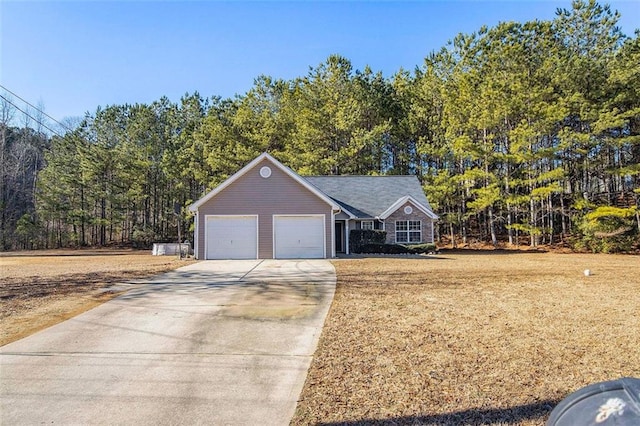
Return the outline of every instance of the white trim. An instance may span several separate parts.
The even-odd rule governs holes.
[[[271,168],[267,166],[262,166],[259,172],[261,177],[265,178],[266,179],[270,177],[272,173]]]
[[[349,253],[348,248],[348,227],[349,219],[338,219],[334,221],[333,226],[335,235],[337,236],[339,234],[335,233],[336,225],[343,225],[339,227],[341,231],[341,237],[342,243],[340,252],[347,254]],[[337,256],[338,251],[335,245],[336,239],[334,239],[334,246],[335,256]]]
[[[408,244],[423,243],[423,233],[422,228],[423,222],[422,220],[408,219],[400,219],[394,221],[394,229],[395,227],[394,234],[395,242],[398,243]],[[410,232],[420,232],[420,242],[410,241]],[[414,230],[410,229],[410,225],[409,222],[419,222],[419,231]],[[405,233],[407,240],[399,242],[397,238],[398,232]],[[398,222],[406,222],[407,229],[405,230],[398,231]]]
[[[361,230],[365,230],[364,226],[363,228],[364,223],[370,223],[371,225],[370,231],[371,230],[375,230],[375,224],[373,220],[363,220],[361,221],[360,222],[360,228]],[[366,229],[369,230],[369,228]]]
[[[432,220],[431,225],[431,237],[432,237],[430,242],[432,245],[435,241],[434,228],[434,223]]]
[[[199,240],[200,240],[198,231],[199,229],[199,215],[197,211],[194,217],[194,236],[195,234],[194,243],[194,251],[195,257],[198,261],[200,259],[199,254]]]
[[[426,215],[432,219],[437,220],[439,217],[429,209],[421,204],[419,202],[409,195],[407,195],[399,199],[386,210],[379,216],[383,220],[387,218],[407,202],[409,202]]]
[[[341,206],[340,209],[348,215],[350,219],[355,219],[358,217],[352,213],[347,209]]]
[[[334,258],[336,257],[335,236],[335,226],[336,222],[335,219],[336,213],[332,211],[331,222],[331,257]],[[326,228],[326,217],[325,219],[325,230]],[[326,231],[325,233],[325,240],[326,238]],[[325,251],[325,255],[326,257],[326,253]]]
[[[266,159],[286,174],[322,200],[331,206],[333,210],[340,210],[341,208],[332,200],[296,173],[289,168],[285,166],[269,154],[265,152],[253,160],[214,189],[195,202],[189,207],[190,211],[197,211],[199,207],[214,197],[253,168],[262,161]]]
[[[204,220],[205,233],[204,240],[204,253],[203,258],[208,261],[207,253],[208,231],[207,220],[210,218],[214,218],[218,217],[223,218],[230,218],[251,217],[255,218],[256,224],[256,254],[255,259],[259,259],[259,216],[257,215],[246,214],[238,215],[228,215],[213,214],[209,215],[205,215]]]
[[[276,218],[287,217],[321,217],[323,224],[323,259],[327,259],[326,246],[326,214],[272,214],[272,258],[277,260],[276,253],[276,228],[275,224]],[[333,222],[331,227],[335,226]]]

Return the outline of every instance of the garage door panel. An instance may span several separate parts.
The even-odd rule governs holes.
[[[255,259],[257,256],[257,220],[255,216],[215,216],[207,218],[206,249],[206,259]]]
[[[324,244],[325,234],[325,220],[323,216],[283,216],[274,218],[275,258],[325,258]]]

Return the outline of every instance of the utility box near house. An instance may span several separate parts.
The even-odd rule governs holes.
[[[577,426],[618,425],[625,426],[640,425],[640,379],[634,378],[623,378],[618,380],[598,383],[583,388],[573,393],[563,400],[552,412],[546,426]]]
[[[174,243],[153,243],[152,255],[162,256],[163,255],[178,255],[180,249],[185,257],[191,253],[191,248],[189,243],[180,243],[182,244]]]

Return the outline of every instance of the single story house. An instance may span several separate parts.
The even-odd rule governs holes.
[[[313,258],[326,258],[349,252],[349,231],[353,229],[378,229],[387,231],[387,243],[433,243],[433,223],[439,218],[432,210],[416,176],[300,176],[267,153],[263,153],[189,207],[195,215],[194,251],[197,259]]]

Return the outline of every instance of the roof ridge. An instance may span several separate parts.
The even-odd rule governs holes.
[[[356,177],[365,178],[388,178],[409,177],[413,177],[417,178],[417,175],[301,175],[301,177],[306,178],[350,178]]]

